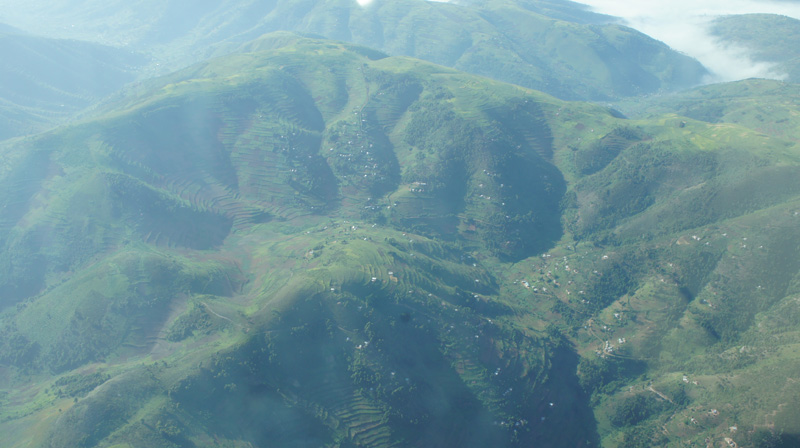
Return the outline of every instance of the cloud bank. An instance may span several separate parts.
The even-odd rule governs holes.
[[[776,70],[775,64],[753,61],[747,48],[728,45],[720,41],[709,33],[709,26],[712,20],[720,16],[737,14],[764,13],[778,14],[800,19],[800,2],[787,0],[779,1],[768,0],[575,0],[591,7],[595,12],[620,17],[624,24],[664,42],[676,50],[698,59],[702,63],[713,73],[708,82],[730,81],[755,77],[781,79],[786,75]]]

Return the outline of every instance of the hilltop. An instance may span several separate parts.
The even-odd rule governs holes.
[[[576,404],[548,412],[551,422],[585,420],[585,429],[574,432],[574,442],[593,441],[591,411],[574,383],[575,356],[540,332],[524,331],[503,321],[516,311],[497,298],[498,280],[485,257],[519,259],[554,245],[561,233],[557,210],[565,183],[554,165],[545,109],[559,103],[551,97],[411,59],[391,58],[363,47],[277,35],[269,50],[234,55],[204,63],[141,87],[146,90],[104,105],[108,113],[82,124],[5,145],[3,248],[3,348],[7,391],[3,430],[23,437],[41,421],[53,427],[37,441],[44,446],[88,446],[145,441],[154,445],[206,443],[215,435],[233,443],[346,444],[503,446],[564,437],[540,420],[548,398],[557,392]]]
[[[97,106],[92,117],[45,134],[2,142],[0,253],[1,330],[0,429],[15,446],[245,446],[271,443],[286,446],[677,446],[729,437],[744,446],[768,439],[789,444],[796,435],[796,324],[793,312],[800,269],[800,153],[795,142],[728,123],[710,123],[672,114],[633,120],[600,106],[562,101],[543,93],[352,44],[276,32],[235,52],[135,86]]]

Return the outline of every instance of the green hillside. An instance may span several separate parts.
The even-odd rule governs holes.
[[[278,50],[234,55],[152,82],[146,95],[119,100],[104,117],[39,137],[6,144],[3,182],[15,190],[4,198],[3,322],[6,399],[2,419],[18,444],[37,432],[39,421],[53,426],[35,440],[43,446],[85,446],[145,443],[154,446],[208,444],[214,436],[233,446],[270,443],[282,445],[513,446],[564,438],[541,419],[549,397],[557,392],[576,404],[545,414],[555,422],[585,421],[571,436],[575,443],[597,440],[586,398],[575,386],[576,356],[541,332],[518,328],[507,321],[516,308],[500,300],[497,274],[483,253],[515,261],[551,246],[562,236],[557,216],[565,182],[551,162],[552,140],[545,116],[551,98],[414,60],[388,58],[367,49],[285,36],[286,45]],[[506,120],[509,113],[526,126]]]
[[[136,73],[146,61],[144,57],[130,52],[91,43],[38,37],[0,30],[0,57],[4,62],[0,70],[0,140],[16,136],[40,132],[68,119],[81,110],[133,80]]]
[[[719,37],[724,43],[746,48],[756,61],[772,63],[776,65],[773,71],[785,76],[785,80],[791,82],[800,82],[800,21],[786,16],[770,14],[744,14],[719,17],[713,22],[711,30],[713,34]]]
[[[363,8],[352,0],[338,0],[265,2],[253,0],[196,1],[187,12],[182,1],[134,1],[14,1],[8,14],[12,24],[46,35],[64,36],[141,50],[153,54],[156,58],[147,73],[163,73],[209,57],[236,51],[239,46],[266,33],[282,30],[308,33],[376,48],[389,54],[415,57],[469,72],[543,91],[561,98],[600,100],[687,88],[698,84],[707,71],[696,61],[673,51],[663,44],[631,29],[609,23],[608,18],[590,13],[583,6],[568,2],[532,0],[521,1],[501,0],[448,3],[419,0],[376,1]]]
[[[800,114],[800,88],[797,84],[771,80],[757,79],[741,81],[709,85],[674,94],[622,102],[615,105],[628,116],[640,118],[655,118],[663,114],[673,113],[694,119],[711,123],[731,123],[743,126],[763,134],[794,142],[800,141],[800,128],[796,125]]]
[[[98,106],[95,117],[48,133],[0,143],[0,429],[9,447],[258,446],[478,446],[681,446],[734,441],[742,446],[791,446],[799,435],[795,306],[800,268],[800,153],[795,142],[726,123],[709,123],[675,115],[631,121],[596,105],[560,101],[545,94],[405,57],[392,57],[365,47],[277,32],[250,44],[248,50],[208,61],[136,86]]]

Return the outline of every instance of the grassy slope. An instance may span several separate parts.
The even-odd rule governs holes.
[[[39,132],[71,117],[94,102],[134,79],[134,73],[146,62],[143,57],[124,51],[96,44],[66,40],[52,39],[8,32],[0,34],[0,56],[5,62],[0,72],[0,139]]]
[[[722,438],[734,422],[742,429],[732,437],[745,445],[753,429],[774,426],[792,435],[792,403],[781,399],[797,391],[781,372],[792,367],[795,324],[791,313],[800,262],[797,258],[798,154],[794,144],[732,125],[710,124],[675,116],[639,121],[623,120],[596,106],[558,101],[545,95],[406,58],[389,58],[364,48],[279,34],[252,45],[252,51],[204,63],[142,86],[142,94],[116,100],[101,118],[37,138],[5,144],[1,180],[14,193],[3,198],[3,352],[3,428],[13,427],[16,447],[32,436],[45,446],[109,446],[136,441],[168,446],[211,444],[214,436],[234,447],[266,442],[341,446],[544,445],[580,443],[637,446]],[[75,373],[99,373],[95,383],[76,384]],[[61,413],[49,436],[37,427]],[[604,340],[616,347],[604,354]]]
[[[593,15],[574,5],[532,1],[520,2],[495,0],[462,5],[416,0],[377,2],[365,8],[349,0],[263,2],[251,0],[228,0],[224,2],[196,2],[188,13],[179,2],[140,1],[136,4],[87,1],[70,7],[64,2],[48,2],[47,16],[36,3],[20,2],[12,18],[39,32],[103,42],[112,45],[127,45],[154,52],[163,68],[173,69],[204,59],[212,54],[224,54],[265,33],[281,30],[309,33],[377,48],[390,54],[411,56],[478,74],[540,90],[567,99],[603,99],[678,89],[697,84],[706,71],[696,61],[674,52],[664,45],[628,28],[600,23],[606,18]],[[34,7],[36,23],[31,23],[24,11]],[[77,28],[63,28],[62,23],[81,23]]]
[[[796,236],[798,197],[796,141],[790,132],[772,134],[790,138],[785,142],[729,123],[708,124],[669,114],[654,121],[630,121],[583,148],[562,155],[560,169],[583,174],[568,192],[565,214],[571,242],[535,264],[535,269],[516,271],[513,279],[553,290],[558,299],[551,311],[566,321],[584,358],[580,367],[582,383],[595,392],[593,400],[605,446],[646,446],[703,442],[708,437],[717,442],[728,436],[745,446],[761,446],[758,441],[772,437],[790,447],[798,431],[783,409],[793,409],[787,394],[797,393],[781,373],[765,374],[770,368],[791,369],[796,363],[787,319],[777,331],[764,328],[784,302],[793,300],[796,290],[792,285],[797,274]],[[791,98],[771,103],[772,94],[792,88],[781,83],[752,81],[698,89],[679,98],[689,111],[692,104],[727,106],[722,116],[755,128],[752,108],[792,117]],[[692,103],[688,98],[699,95],[709,101]],[[628,383],[618,381],[619,376],[636,379]],[[784,431],[783,439],[769,434]],[[738,426],[740,432],[732,433],[729,426]],[[654,390],[673,401],[663,400]],[[554,315],[541,313],[545,320]]]
[[[672,113],[711,123],[732,123],[743,126],[763,134],[794,142],[800,139],[796,125],[796,121],[799,114],[798,103],[800,99],[800,88],[796,84],[772,80],[753,79],[699,87],[685,92],[633,101],[622,102],[616,106],[630,117],[654,118],[668,113]]]
[[[539,233],[526,225],[533,214],[555,215],[564,186],[557,177],[542,185],[508,168],[512,164],[543,176],[559,174],[547,161],[551,140],[545,122],[525,131],[504,123],[504,114],[516,113],[525,124],[543,119],[539,101],[551,98],[409,59],[388,59],[362,48],[293,38],[285,47],[274,51],[238,55],[195,67],[151,85],[152,94],[119,102],[106,117],[38,138],[6,144],[4,181],[18,189],[5,220],[4,363],[19,366],[3,376],[9,394],[3,417],[7,425],[22,425],[59,407],[65,412],[45,446],[88,446],[146,439],[155,444],[206,443],[213,433],[234,443],[262,443],[266,438],[299,444],[514,445],[562,437],[539,420],[546,398],[555,391],[569,390],[575,359],[537,332],[520,332],[502,318],[513,311],[497,300],[495,275],[469,251],[483,252],[489,235],[493,253],[516,260],[554,243],[561,231]],[[92,393],[70,392],[54,380],[99,370],[112,378]],[[574,411],[551,413],[553,420],[592,419],[584,398],[574,392]],[[512,185],[543,190],[535,200],[520,199]],[[590,423],[574,434],[575,442],[594,438]],[[505,200],[510,224],[491,220]],[[231,419],[208,421],[207,412],[229,415]],[[273,422],[256,431],[249,419]],[[79,399],[66,411],[62,397]],[[477,190],[494,195],[493,201],[478,198]],[[427,125],[434,116],[441,122],[436,129]],[[33,271],[45,274],[23,284]],[[215,399],[197,401],[199,391]]]

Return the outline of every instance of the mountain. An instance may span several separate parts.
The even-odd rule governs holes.
[[[771,14],[745,14],[724,16],[716,19],[712,24],[711,31],[713,35],[718,36],[723,43],[747,49],[755,61],[771,63],[775,65],[773,71],[784,76],[784,81],[795,82],[800,82],[800,46],[800,21],[786,16]]]
[[[591,412],[574,378],[575,355],[540,332],[525,331],[503,322],[515,309],[499,300],[496,275],[482,262],[484,252],[515,260],[553,245],[561,234],[557,211],[565,182],[548,159],[552,150],[544,113],[552,98],[412,59],[391,58],[366,48],[280,35],[275,50],[233,55],[205,63],[148,84],[142,96],[121,98],[100,118],[5,146],[8,170],[3,172],[3,340],[4,384],[10,385],[3,408],[4,433],[20,434],[19,442],[37,432],[36,421],[52,426],[35,441],[43,446],[85,446],[144,443],[154,446],[208,445],[214,436],[231,444],[443,446],[527,445],[533,440],[563,440],[563,434],[541,420],[586,422],[566,440],[593,441]],[[558,393],[563,407],[547,411],[547,399]],[[44,402],[18,396],[24,383]]]
[[[561,101],[541,93],[406,57],[396,57],[355,45],[276,32],[248,45],[245,51],[206,61],[162,78],[146,81],[103,103],[84,122],[1,144],[0,235],[0,429],[11,447],[170,446],[674,446],[728,438],[743,446],[797,441],[797,304],[800,265],[800,153],[795,142],[765,135],[735,124],[704,122],[674,115],[632,121],[597,105]]]
[[[42,33],[94,41],[153,53],[160,66],[150,66],[148,73],[176,69],[212,56],[225,54],[265,33],[282,30],[313,34],[376,48],[391,55],[412,56],[465,71],[540,90],[562,98],[599,100],[686,88],[699,84],[706,71],[697,61],[675,52],[663,44],[629,28],[609,23],[611,18],[586,12],[586,6],[564,1],[536,1],[489,0],[448,3],[421,0],[375,1],[364,7],[351,0],[281,1],[227,0],[191,2],[191,9],[181,0],[160,1],[114,2],[92,0],[30,1],[16,1],[8,14],[12,24]]]
[[[734,123],[767,135],[794,142],[800,141],[796,118],[800,112],[800,88],[797,84],[765,79],[750,79],[748,80],[703,86],[683,92],[616,103],[614,106],[630,117],[645,118],[652,118],[671,113],[710,123]]]
[[[67,120],[81,110],[133,80],[136,72],[147,60],[141,55],[97,44],[70,40],[52,39],[17,33],[12,30],[0,31],[0,57],[5,61],[0,72],[0,139],[39,132]]]

